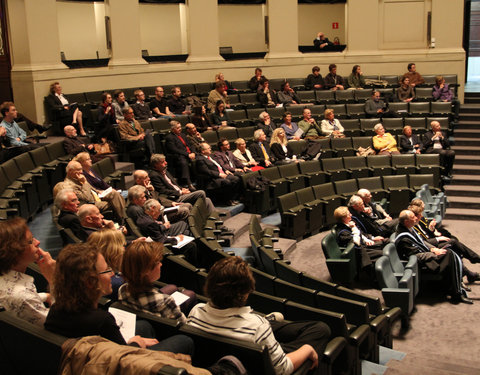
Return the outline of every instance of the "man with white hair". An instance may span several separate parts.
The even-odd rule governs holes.
[[[88,143],[84,140],[86,137],[79,138],[77,135],[77,131],[75,127],[71,125],[64,126],[65,137],[63,141],[63,146],[67,154],[72,155],[76,155],[82,152],[88,152],[92,157],[92,160],[95,162],[102,158],[96,158],[92,155],[96,154],[95,148],[93,143]]]
[[[450,178],[455,158],[455,151],[450,149],[450,145],[447,137],[444,132],[442,132],[440,123],[437,121],[432,121],[430,125],[431,125],[431,129],[424,134],[423,139],[423,147],[424,153],[436,153],[440,155],[440,165],[444,167],[443,173],[446,177]]]
[[[277,127],[277,126],[270,116],[266,111],[264,111],[259,114],[257,124],[256,122],[257,129],[262,129],[265,134],[267,143],[268,142],[269,142],[273,133],[273,132]]]
[[[79,237],[82,241],[86,241],[89,235],[95,231],[101,230],[102,228],[115,229],[115,224],[113,221],[104,219],[104,218],[97,206],[90,204],[84,204],[79,208],[78,214],[82,228],[85,233],[83,237]]]
[[[58,224],[64,228],[70,229],[76,237],[80,238],[84,236],[84,232],[81,225],[79,218],[77,214],[79,205],[79,201],[75,193],[72,189],[63,189],[56,195],[54,204],[59,211],[60,209],[60,213],[58,217]]]
[[[394,219],[385,211],[381,205],[372,201],[372,196],[369,190],[365,189],[360,189],[357,193],[358,196],[361,197],[364,203],[364,212],[378,224],[384,231],[385,236],[389,236],[395,231],[398,224],[398,219]]]
[[[270,148],[266,140],[266,136],[263,130],[257,129],[254,133],[254,140],[249,147],[251,154],[255,160],[258,164],[264,167],[268,167],[272,166],[275,160],[273,155],[270,150]]]
[[[350,199],[348,203],[349,210],[352,215],[352,219],[364,235],[376,237],[383,240],[383,236],[382,235],[383,231],[379,224],[378,224],[370,217],[366,214],[364,203],[362,198],[357,195],[353,195]]]

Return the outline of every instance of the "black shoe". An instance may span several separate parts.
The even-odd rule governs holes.
[[[45,124],[42,126],[42,130],[45,131],[51,128],[52,128],[53,124]]]
[[[480,281],[480,274],[477,272],[473,272],[467,275],[467,279],[469,283],[474,283],[476,281]]]
[[[224,226],[223,226],[219,228],[221,232],[222,235],[232,235],[234,234],[233,231],[228,228]]]
[[[189,184],[187,187],[190,192],[193,192],[197,190],[192,184]]]
[[[471,292],[471,288],[468,287],[462,282],[461,286],[462,288],[463,289],[467,292]]]
[[[473,300],[467,297],[462,294],[459,295],[453,296],[452,297],[450,301],[450,302],[454,304],[462,303],[469,304],[473,304]]]

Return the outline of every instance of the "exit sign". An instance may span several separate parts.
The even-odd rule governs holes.
[[[332,25],[332,29],[338,29],[339,27],[339,26],[338,22],[333,22]]]

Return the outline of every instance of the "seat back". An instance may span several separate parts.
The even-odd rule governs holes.
[[[323,238],[321,243],[323,252],[326,258],[329,259],[341,259],[341,251],[336,241],[334,234],[330,232]]]
[[[372,192],[372,191],[379,190],[383,189],[383,185],[381,179],[382,178],[378,176],[376,177],[359,178],[357,181],[359,186],[359,189],[366,189]]]
[[[299,168],[301,173],[304,174],[313,174],[322,171],[321,164],[320,166],[320,161],[316,160],[310,160],[312,161],[307,161],[300,163]]]
[[[399,257],[394,243],[388,243],[383,249],[383,255],[385,255],[389,259],[393,272],[398,273],[403,273],[404,271],[404,267]]]
[[[359,156],[350,156],[348,157],[343,157],[344,165],[345,169],[350,169],[367,168],[366,159],[365,157]]]
[[[290,163],[288,164],[279,166],[278,168],[279,172],[282,177],[297,177],[299,176],[299,172],[298,163]]]
[[[398,288],[398,282],[391,267],[390,262],[387,256],[383,255],[375,261],[375,268],[377,279],[378,285],[379,283],[380,288]]]
[[[393,176],[383,176],[383,184],[385,189],[408,189],[408,180],[407,175],[395,175]]]
[[[293,154],[299,157],[304,153],[307,147],[307,142],[304,140],[289,140],[287,146],[292,150]]]
[[[329,182],[324,184],[318,185],[313,186],[314,193],[316,198],[319,199],[323,199],[326,197],[336,196],[333,183]]]
[[[391,167],[391,160],[390,156],[386,155],[370,155],[372,156],[367,156],[367,165],[371,167]]]
[[[415,166],[415,155],[413,154],[404,154],[400,155],[392,155],[392,160],[391,158],[392,165],[393,167],[402,166]]]
[[[342,158],[331,158],[327,159],[323,159],[322,161],[323,169],[326,171],[333,171],[342,170],[346,169],[344,167]]]
[[[351,180],[339,181],[334,181],[335,189],[338,195],[349,196],[354,195],[358,191],[358,187],[356,179],[349,179]]]
[[[331,141],[331,145],[332,149],[336,150],[351,149],[352,149],[352,141],[350,137],[347,137],[343,138],[332,138]]]
[[[316,199],[314,195],[313,189],[311,187],[307,187],[296,191],[297,197],[299,204],[303,204],[311,202],[315,200]]]
[[[292,192],[278,197],[280,212],[286,212],[295,207],[299,205],[295,192]]]

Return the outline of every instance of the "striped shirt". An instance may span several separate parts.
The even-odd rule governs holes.
[[[278,342],[275,338],[269,322],[263,317],[257,314],[248,306],[238,308],[218,309],[213,307],[209,304],[205,304],[201,303],[196,305],[191,311],[188,318],[188,324],[204,331],[240,340],[248,341],[267,346],[276,374],[281,375],[287,375],[293,373],[293,363],[286,355]]]

